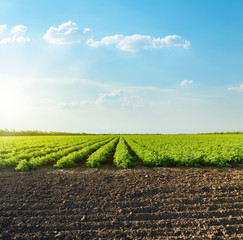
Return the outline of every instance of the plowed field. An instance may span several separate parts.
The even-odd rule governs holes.
[[[9,170],[0,170],[0,239],[144,239],[243,239],[243,173],[242,168],[232,169],[198,168],[141,168],[124,170],[108,169],[88,169],[78,168],[67,170],[55,170],[47,168],[43,168],[38,170],[20,173]]]

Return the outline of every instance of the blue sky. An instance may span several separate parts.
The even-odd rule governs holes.
[[[243,1],[211,1],[202,0],[194,1],[177,0],[167,1],[144,0],[136,1],[117,0],[103,1],[94,0],[86,1],[46,1],[11,0],[0,2],[0,128],[17,129],[30,129],[77,132],[100,133],[187,133],[225,131],[243,131],[243,70],[242,66],[243,60]]]

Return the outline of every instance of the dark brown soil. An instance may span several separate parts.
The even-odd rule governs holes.
[[[11,170],[0,170],[0,239],[131,239],[243,239],[243,169],[221,169],[205,168],[201,169],[183,168],[156,168],[152,169],[144,168],[130,170],[102,169],[90,169],[78,168],[70,170],[53,170],[48,168],[22,173],[17,173]]]

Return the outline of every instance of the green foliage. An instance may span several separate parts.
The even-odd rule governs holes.
[[[114,149],[118,141],[118,138],[115,138],[115,139],[105,145],[92,154],[91,154],[86,163],[87,166],[90,167],[100,167],[102,163],[106,161],[108,159],[112,157],[112,152]]]
[[[141,161],[144,166],[152,167],[161,166],[176,166],[199,167],[205,166],[222,167],[228,167],[243,163],[243,135],[239,134],[197,134],[195,135],[124,135],[120,137],[118,143],[118,136],[112,135],[53,136],[31,136],[25,137],[21,136],[15,137],[0,137],[0,169],[10,167],[16,167],[16,170],[23,171],[40,167],[49,164],[56,164],[53,166],[57,168],[70,167],[75,167],[79,161],[83,161],[87,159],[87,167],[99,167],[104,162],[108,160],[113,160],[114,165],[119,168],[127,168],[135,166],[135,159],[131,156],[136,155]]]
[[[217,134],[213,135],[209,135],[156,135],[142,136],[136,135],[127,137],[126,140],[145,166],[179,166],[196,167],[205,166],[224,167],[228,167],[235,163],[243,163],[243,136],[235,134]]]
[[[17,171],[26,171],[31,169],[31,167],[30,163],[26,160],[22,160],[19,164],[15,169]]]
[[[60,160],[55,164],[54,165],[53,167],[56,168],[71,168],[76,166],[75,160],[80,159],[81,159],[81,157],[79,153],[75,153],[71,154],[71,156],[65,157]]]
[[[29,162],[29,169],[34,169],[39,167],[50,163],[54,163],[61,158],[73,152],[78,151],[84,147],[94,143],[99,142],[107,138],[108,137],[100,136],[52,136],[54,137],[46,136],[48,137],[43,136],[41,137],[4,137],[0,138],[0,168],[4,168],[12,166],[17,166],[17,169],[27,170],[22,163],[23,159]]]
[[[67,168],[76,166],[76,163],[83,160],[88,157],[91,153],[95,151],[101,147],[109,141],[111,139],[103,141],[92,145],[89,144],[89,145],[78,152],[76,152],[72,153],[65,157],[64,157],[57,161],[57,163],[53,166],[56,168]]]
[[[129,152],[128,146],[127,145],[123,137],[120,137],[119,142],[117,145],[116,150],[114,156],[114,161],[113,159],[114,165],[118,168],[122,168],[124,169],[133,167],[135,164],[135,160]]]
[[[144,146],[141,145],[134,141],[130,139],[126,139],[126,140],[129,145],[131,149],[138,157],[142,162],[143,165],[148,167],[163,166],[167,166],[166,162],[159,161],[158,154],[158,153],[152,150],[148,149]]]

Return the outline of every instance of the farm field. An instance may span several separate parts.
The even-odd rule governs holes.
[[[98,135],[64,136],[48,136],[0,137],[0,169],[9,168],[14,168],[18,171],[24,171],[34,169],[45,166],[53,166],[54,168],[87,167],[100,167],[105,164],[113,165],[119,168],[130,168],[136,166],[159,167],[163,166],[167,167],[172,166],[202,167],[206,166],[221,167],[229,167],[239,165],[243,163],[243,135],[233,134],[212,135],[207,135]]]
[[[21,240],[28,239],[82,239],[86,240],[93,239],[185,239],[198,239],[202,240],[213,239],[219,239],[232,240],[243,239],[243,201],[242,197],[243,187],[243,169],[229,168],[161,168],[150,168],[142,167],[130,169],[112,169],[98,168],[94,169],[86,168],[60,169],[44,168],[26,172],[15,172],[3,169],[0,173],[0,239],[6,240],[15,239]]]
[[[243,201],[242,197],[243,187],[242,149],[243,143],[242,135],[102,135],[13,137],[0,137],[0,239],[61,239],[196,239],[243,239]]]

